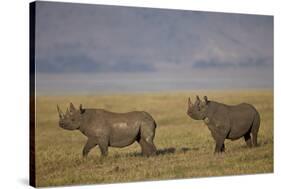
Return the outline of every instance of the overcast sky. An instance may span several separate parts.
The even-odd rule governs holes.
[[[41,2],[36,2],[36,52],[37,88],[41,92],[60,90],[64,86],[68,86],[70,91],[93,92],[98,82],[100,87],[95,89],[102,91],[110,87],[111,81],[122,85],[129,90],[128,80],[139,82],[140,88],[135,91],[150,91],[159,81],[163,86],[160,90],[174,90],[170,86],[178,85],[175,90],[185,90],[191,88],[203,88],[210,83],[222,82],[209,88],[218,88],[232,84],[234,88],[271,88],[273,84],[273,16],[234,14],[143,8],[134,8],[111,6]],[[226,76],[231,76],[230,83],[224,82]],[[148,84],[152,82],[157,82],[152,87]],[[189,84],[192,79],[195,83]],[[170,84],[165,87],[165,82]],[[77,88],[75,85],[82,85]]]

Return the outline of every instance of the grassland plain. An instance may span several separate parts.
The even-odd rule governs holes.
[[[36,182],[38,186],[72,185],[85,184],[123,182],[201,177],[245,174],[268,173],[273,172],[273,90],[239,90],[237,91],[207,91],[162,93],[114,95],[70,96],[38,96],[36,101]],[[150,113],[155,119],[158,126],[156,132],[155,143],[158,149],[157,156],[147,158],[140,155],[140,147],[137,143],[125,148],[110,148],[108,157],[101,159],[98,147],[92,150],[87,159],[83,159],[81,153],[87,138],[78,131],[67,131],[58,127],[58,117],[55,104],[60,104],[63,110],[72,102],[77,106],[81,103],[87,108],[103,108],[111,111],[122,112],[137,110],[144,110]],[[247,102],[253,104],[261,114],[261,125],[258,139],[259,147],[251,149],[247,148],[243,138],[235,141],[226,141],[226,153],[219,155],[213,155],[214,142],[209,131],[202,121],[194,121],[186,115],[187,103],[187,97],[195,98],[195,94],[202,95],[208,95],[209,99],[233,105],[243,102]]]

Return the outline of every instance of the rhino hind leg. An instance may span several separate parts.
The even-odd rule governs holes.
[[[257,113],[253,122],[251,130],[252,135],[252,139],[253,145],[254,147],[258,146],[257,140],[259,128],[260,126],[260,117],[258,113]]]
[[[149,143],[151,142],[148,142],[144,139],[140,139],[139,143],[140,143],[141,148],[142,152],[143,155],[147,156],[156,155],[156,148],[154,144],[152,143],[154,142]]]
[[[217,138],[216,140],[216,144],[214,153],[216,154],[217,153],[221,153],[225,151],[224,138]]]
[[[248,131],[248,133],[244,135],[244,138],[246,143],[248,147],[252,147],[252,142],[250,133]]]
[[[221,152],[225,152],[225,145],[224,142],[221,148]]]
[[[152,124],[145,123],[147,124],[143,124],[140,129],[140,136],[139,141],[138,141],[140,145],[142,150],[142,154],[146,156],[155,155],[156,155],[156,151],[157,151],[155,146],[153,142],[155,134],[155,130],[156,126],[155,123],[150,123]]]
[[[258,146],[257,141],[257,133],[253,133],[253,145],[254,147]]]
[[[214,153],[216,154],[219,153],[225,152],[225,149],[224,144],[216,144]]]

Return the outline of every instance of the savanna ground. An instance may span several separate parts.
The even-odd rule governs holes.
[[[70,96],[39,96],[36,100],[37,119],[36,124],[36,186],[70,185],[137,181],[167,179],[201,177],[246,174],[267,173],[273,172],[273,90],[240,91],[206,91],[140,94],[117,95]],[[140,155],[140,146],[136,143],[128,147],[120,149],[116,148],[109,148],[109,156],[101,159],[98,147],[92,149],[86,160],[82,158],[82,150],[87,138],[78,131],[67,131],[58,127],[58,116],[55,104],[60,104],[64,112],[69,105],[69,101],[78,107],[81,102],[85,108],[103,108],[111,111],[122,112],[137,110],[145,110],[153,116],[158,125],[154,142],[158,149],[157,156],[147,158]],[[202,96],[207,94],[209,99],[229,104],[235,104],[246,102],[253,104],[260,113],[261,117],[261,125],[258,137],[259,147],[251,149],[247,148],[243,138],[235,141],[226,140],[226,153],[219,155],[214,155],[214,142],[208,129],[202,122],[193,120],[186,115],[187,99],[190,95],[194,101],[196,94]]]

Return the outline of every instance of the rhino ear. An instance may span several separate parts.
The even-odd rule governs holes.
[[[86,111],[85,110],[82,106],[82,104],[80,104],[79,109],[80,109],[80,113],[82,114]]]
[[[72,103],[70,103],[70,112],[74,112],[76,109]]]
[[[204,96],[204,100],[205,104],[208,104],[209,102],[208,97],[206,96]]]

